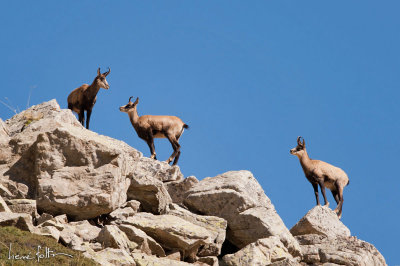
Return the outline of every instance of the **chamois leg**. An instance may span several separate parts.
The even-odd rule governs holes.
[[[166,134],[166,136],[170,142],[172,146],[174,151],[173,152],[166,162],[169,164],[177,155],[180,149],[180,146],[178,142],[175,138],[170,136],[171,135]],[[175,164],[174,165],[178,162],[176,161],[177,162],[174,161]]]
[[[154,143],[154,139],[152,134],[151,132],[146,140],[146,141],[150,149],[151,154],[150,158],[153,159],[157,160],[156,155]]]
[[[338,185],[336,185],[338,193],[339,201],[338,205],[337,206],[334,211],[338,214],[339,219],[341,218],[342,212],[343,200],[344,202],[343,197],[343,187],[342,187]]]
[[[320,205],[318,193],[318,184],[312,184],[314,191],[314,192],[316,199],[316,204],[319,205]]]
[[[84,125],[84,120],[85,122],[84,114],[84,110],[81,109],[78,115],[79,119],[79,121],[82,125],[83,127]]]
[[[325,205],[323,206],[328,207],[329,207],[329,202],[327,200],[325,192],[325,187],[323,182],[319,182],[319,183],[321,190],[322,193],[324,198]]]
[[[331,192],[333,197],[334,197],[335,200],[337,204],[339,204],[339,200],[338,193],[336,190],[332,190]]]
[[[91,117],[92,109],[91,109],[87,110],[86,127],[88,129],[89,129],[90,117]]]
[[[172,165],[174,165],[172,166],[176,165],[179,159],[181,152],[180,150],[179,150],[174,160]]]

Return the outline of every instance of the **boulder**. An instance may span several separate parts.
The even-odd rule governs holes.
[[[171,166],[165,162],[156,160],[149,158],[145,157],[141,157],[137,162],[134,169],[134,176],[139,177],[146,176],[150,176],[158,180],[164,182],[177,181],[183,179],[183,175],[180,171],[179,166],[175,165],[176,166]]]
[[[345,236],[351,236],[350,231],[339,219],[336,213],[327,207],[321,206],[316,206],[308,212],[296,225],[294,225],[290,231],[294,236],[308,234],[317,234],[324,235],[328,237]]]
[[[204,257],[199,257],[196,262],[195,265],[206,265],[215,266],[219,266],[219,262],[217,257],[213,256],[208,256]]]
[[[138,211],[134,211],[131,207],[126,207],[124,208],[119,208],[110,213],[109,216],[114,220],[118,220],[116,219],[122,220],[120,219],[125,219],[130,216],[133,216]]]
[[[43,235],[44,236],[48,236],[53,238],[57,241],[59,240],[60,236],[60,232],[56,227],[52,226],[46,226],[37,228],[36,227],[35,234]]]
[[[289,231],[276,211],[273,205],[257,181],[249,171],[233,171],[211,178],[206,178],[198,183],[187,192],[184,203],[191,211],[207,215],[217,216],[223,218],[228,222],[227,239],[238,248],[242,248],[251,243],[263,238],[267,238],[273,236],[278,236],[281,241],[292,255],[296,256],[300,254],[300,249],[298,244]]]
[[[153,215],[149,213],[138,213],[133,216],[126,219],[122,224],[129,224],[142,230],[158,242],[164,249],[171,250],[177,250],[181,251],[183,258],[193,261],[195,260],[196,255],[201,247],[211,242],[212,233],[208,232],[208,230],[202,227],[189,222],[173,215]]]
[[[128,201],[124,204],[122,206],[123,208],[128,207],[132,208],[134,211],[136,213],[140,211],[140,202],[135,200],[130,200]]]
[[[165,266],[189,266],[194,264],[173,260],[165,258],[158,258],[153,256],[149,256],[144,254],[132,253],[132,256],[136,265],[137,266],[156,266],[160,265]]]
[[[138,175],[132,172],[131,179],[131,183],[127,192],[128,200],[136,200],[140,202],[143,210],[147,212],[151,212],[154,214],[160,214],[165,213],[167,207],[172,201],[172,200],[166,189],[161,181],[152,177],[152,176],[141,173]]]
[[[126,265],[137,265],[134,260],[129,254],[128,252],[123,249],[106,248],[106,249],[97,252],[91,251],[87,251],[83,253],[84,256],[90,259],[92,259],[101,265],[110,266],[119,265],[117,266]]]
[[[39,216],[37,212],[36,200],[22,199],[11,199],[13,200],[8,200],[6,201],[11,211],[15,213],[26,213],[30,215],[35,218]]]
[[[101,243],[103,247],[107,248],[108,247],[113,248],[122,249],[128,252],[130,252],[135,249],[138,245],[134,242],[130,241],[126,234],[117,227],[118,226],[112,225],[106,225],[106,226],[102,228],[97,238],[96,239],[97,242]]]
[[[165,253],[163,249],[154,239],[149,236],[143,231],[133,226],[126,224],[122,224],[118,226],[118,228],[125,233],[129,240],[139,245],[135,248],[138,250],[142,253],[144,253],[148,255],[155,255],[159,257],[165,257]]]
[[[32,218],[29,214],[21,213],[1,212],[0,213],[0,226],[14,226],[22,230],[27,231],[34,233],[35,228],[34,227],[32,222]]]
[[[91,241],[95,239],[99,236],[100,232],[102,229],[98,227],[92,225],[86,220],[82,221],[69,223],[64,225],[64,227],[66,227],[70,229],[74,232],[74,234],[81,238],[83,241],[87,242]]]
[[[61,110],[57,102],[53,100],[32,107],[14,116],[5,122],[8,133],[2,137],[5,146],[10,147],[11,154],[7,153],[7,161],[0,161],[0,185],[5,188],[0,190],[1,195],[6,195],[8,199],[23,198],[36,199],[38,211],[54,215],[67,214],[69,218],[76,220],[85,220],[109,213],[122,206],[127,201],[127,192],[129,187],[128,196],[141,202],[145,210],[149,210],[155,213],[162,213],[171,200],[162,182],[179,180],[183,178],[178,166],[172,167],[165,163],[142,157],[141,153],[121,141],[97,134],[82,127],[70,110]],[[4,153],[6,149],[0,149]]]
[[[214,216],[206,216],[194,214],[187,210],[181,207],[176,204],[169,204],[169,211],[166,213],[168,214],[176,216],[196,225],[200,226],[206,229],[210,234],[210,240],[199,251],[197,255],[202,257],[205,256],[218,256],[221,252],[221,248],[226,236],[226,232],[227,222],[222,218]]]
[[[257,241],[246,246],[237,252],[233,254],[224,255],[223,260],[226,265],[233,266],[250,265],[254,266],[258,265],[261,266],[268,265],[272,263],[286,259],[293,259],[292,255],[288,252],[287,248],[283,245],[278,236],[272,236],[270,237],[257,240]]]
[[[169,182],[163,183],[166,188],[168,192],[171,197],[173,203],[181,204],[183,201],[185,197],[186,192],[199,182],[197,178],[193,176],[190,176],[182,180]]]
[[[12,212],[2,197],[0,195],[0,212]]]
[[[344,236],[338,235],[334,238],[319,234],[310,234],[306,235],[299,235],[295,237],[299,241],[303,255],[301,263],[320,265],[328,265],[329,263],[337,265],[351,265],[356,266],[360,265],[365,266],[373,265],[377,266],[386,265],[385,259],[373,245],[358,239],[355,237]]]

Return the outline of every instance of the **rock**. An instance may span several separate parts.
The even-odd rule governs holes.
[[[217,266],[219,265],[218,258],[213,256],[208,256],[206,257],[199,257],[196,262],[195,264],[197,263],[201,263],[212,266]]]
[[[53,238],[57,241],[59,240],[60,236],[60,232],[56,227],[52,226],[45,226],[43,227],[37,228],[37,230],[35,230],[35,234],[43,235],[44,236],[48,236]]]
[[[102,244],[102,246],[108,248],[106,247],[121,249],[125,250],[125,251],[129,252],[135,249],[138,245],[134,242],[130,241],[126,234],[117,227],[118,226],[112,225],[106,225],[106,226],[102,228],[96,240],[97,241]]]
[[[373,265],[379,266],[382,265],[386,265],[385,259],[374,246],[364,241],[360,240],[355,237],[343,236],[338,235],[333,238],[325,236],[327,235],[309,234],[307,235],[300,235],[296,237],[300,244],[303,255],[302,260],[303,263],[312,264],[318,264],[331,263],[343,265],[362,265],[366,266]]]
[[[47,213],[42,213],[44,214],[40,215],[41,216],[37,218],[37,225],[39,225],[45,222],[46,221],[53,219],[53,216],[52,215]]]
[[[9,132],[7,126],[1,118],[0,119],[0,139],[7,138],[9,137]]]
[[[166,255],[166,258],[172,260],[181,261],[181,254],[180,252],[175,250],[176,251],[171,251],[167,254],[169,255]]]
[[[22,199],[14,199],[12,200],[7,200],[8,207],[9,207],[12,212],[17,213],[26,213],[30,215],[35,218],[39,216],[37,212],[36,200]]]
[[[127,201],[124,205],[121,206],[124,207],[131,207],[134,211],[135,213],[139,212],[140,208],[140,202],[135,200],[131,200]]]
[[[120,266],[121,265],[137,265],[134,260],[129,254],[128,252],[122,249],[119,249],[107,248],[105,249],[97,252],[91,251],[86,251],[83,255],[88,258],[92,259],[101,265],[113,266],[116,265]]]
[[[316,206],[308,212],[296,225],[294,225],[290,231],[294,236],[308,234],[317,234],[324,235],[329,237],[344,236],[351,236],[350,231],[339,219],[337,215],[332,210],[327,207],[320,206]]]
[[[0,212],[11,212],[10,208],[8,206],[2,197],[0,195]]]
[[[295,258],[288,258],[269,264],[269,266],[298,266],[303,265],[300,262],[300,261],[299,257]],[[335,266],[333,265],[325,265],[324,263],[324,266]]]
[[[129,186],[129,180],[123,171],[131,161],[130,155],[117,150],[112,140],[89,131],[82,132],[73,128],[58,128],[53,131],[38,135],[37,141],[32,146],[32,153],[36,155],[35,166],[37,170],[38,186],[37,204],[40,210],[53,214],[66,214],[73,219],[80,220],[93,218],[111,212],[126,202],[126,192]]]
[[[167,214],[173,215],[181,218],[191,223],[195,224],[204,228],[210,233],[210,239],[201,249],[197,255],[202,257],[207,256],[217,256],[221,253],[221,249],[222,245],[225,240],[227,223],[224,219],[214,216],[207,216],[197,215],[181,207],[176,204],[170,204]]]
[[[92,225],[86,220],[83,221],[67,223],[65,226],[71,228],[75,234],[86,242],[92,241],[98,237],[101,230],[100,228]]]
[[[0,213],[0,226],[14,226],[22,230],[31,232],[33,233],[35,229],[32,223],[32,218],[29,214],[22,213],[1,212]]]
[[[223,260],[225,264],[230,266],[251,265],[257,265],[261,266],[268,265],[272,263],[286,259],[290,259],[294,257],[288,252],[287,248],[283,245],[278,236],[270,236],[272,237],[257,240],[257,241],[246,246],[239,251],[234,254],[229,254],[224,256]]]
[[[125,219],[130,216],[134,216],[133,215],[138,212],[136,212],[130,207],[127,207],[123,208],[119,208],[115,210],[109,214],[110,217],[115,220],[117,219],[122,220],[120,219]]]
[[[178,166],[172,167],[165,163],[142,157],[141,153],[121,141],[97,134],[82,127],[70,110],[61,110],[57,102],[53,100],[32,107],[14,116],[5,122],[9,134],[2,136],[0,145],[1,153],[6,153],[7,161],[0,161],[0,183],[4,189],[0,189],[0,193],[8,199],[23,198],[36,199],[38,211],[54,215],[65,214],[72,220],[82,220],[94,218],[103,214],[107,214],[122,206],[127,201],[127,192],[129,187],[128,199],[136,199],[142,203],[144,210],[156,213],[162,213],[171,200],[162,182],[179,180],[183,178]],[[5,147],[11,148],[7,152]]]
[[[10,160],[12,153],[8,143],[10,139],[8,129],[5,123],[0,118],[0,164],[5,163],[6,163]]]
[[[54,226],[55,227],[60,231],[62,231],[68,222],[67,216],[65,214],[54,217],[52,215],[45,213],[43,213],[37,220],[36,222],[38,227],[50,226]]]
[[[128,200],[136,200],[140,202],[142,207],[144,211],[149,212],[156,214],[160,214],[165,213],[167,207],[172,201],[167,191],[162,182],[146,174],[140,173],[139,175],[133,174],[131,178],[131,183],[127,192]]]
[[[207,215],[217,216],[223,218],[228,221],[227,239],[232,243],[239,248],[243,247],[262,238],[266,238],[272,236],[278,236],[292,255],[296,256],[300,254],[300,249],[298,244],[284,224],[282,220],[276,212],[274,207],[269,198],[265,195],[263,190],[257,181],[249,171],[233,171],[211,178],[205,178],[188,191],[184,203],[191,211]]]
[[[183,175],[180,171],[179,165],[171,166],[164,162],[144,157],[142,157],[137,163],[134,170],[134,176],[138,177],[145,176],[150,176],[154,178],[163,182],[175,181],[183,179]]]
[[[132,225],[142,230],[158,242],[164,249],[181,251],[183,259],[194,261],[197,253],[201,247],[210,242],[212,234],[202,227],[186,221],[181,218],[171,215],[153,215],[149,213],[138,213],[133,216],[126,219],[126,220],[122,223]]]
[[[166,188],[168,192],[171,197],[173,203],[181,204],[183,202],[186,192],[196,184],[199,182],[197,178],[193,176],[190,176],[185,179],[177,181],[167,182],[163,184]]]
[[[118,228],[125,233],[129,240],[139,245],[135,248],[139,250],[140,250],[141,253],[144,253],[148,255],[155,255],[161,257],[165,257],[165,253],[163,249],[154,239],[149,236],[143,231],[133,226],[126,224],[122,224],[118,226]]]
[[[194,265],[189,263],[188,263],[180,261],[172,260],[165,258],[158,258],[153,256],[149,256],[144,254],[132,253],[132,256],[136,265],[137,266],[186,266]]]

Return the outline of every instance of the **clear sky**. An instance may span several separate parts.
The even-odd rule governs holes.
[[[400,22],[398,1],[219,1],[86,1],[2,1],[0,12],[1,41],[0,58],[1,87],[0,100],[25,110],[30,95],[30,106],[56,98],[62,108],[67,108],[67,95],[76,87],[93,81],[98,67],[112,69],[108,79],[110,90],[100,90],[93,112],[91,130],[122,140],[149,156],[148,146],[135,133],[126,114],[119,112],[118,107],[127,103],[129,96],[140,96],[139,114],[177,115],[191,127],[181,138],[182,152],[179,164],[185,176],[193,175],[200,179],[232,170],[246,169],[253,172],[287,226],[291,228],[315,203],[312,186],[304,176],[297,158],[288,153],[296,144],[296,137],[300,135],[305,138],[310,158],[326,161],[345,170],[351,180],[344,192],[343,221],[354,235],[375,245],[385,257],[389,265],[400,264],[398,240],[400,236],[399,116]],[[166,138],[155,141],[158,159],[166,160],[173,150]],[[5,120],[14,114],[0,103],[0,117]],[[331,207],[337,206],[329,192]]]

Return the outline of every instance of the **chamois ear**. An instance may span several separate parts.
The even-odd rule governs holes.
[[[97,71],[97,75],[100,76],[101,75],[100,68],[100,66]]]
[[[305,149],[305,141],[303,137],[302,145]]]
[[[139,100],[139,98],[138,96],[134,103],[134,105],[138,104]]]

